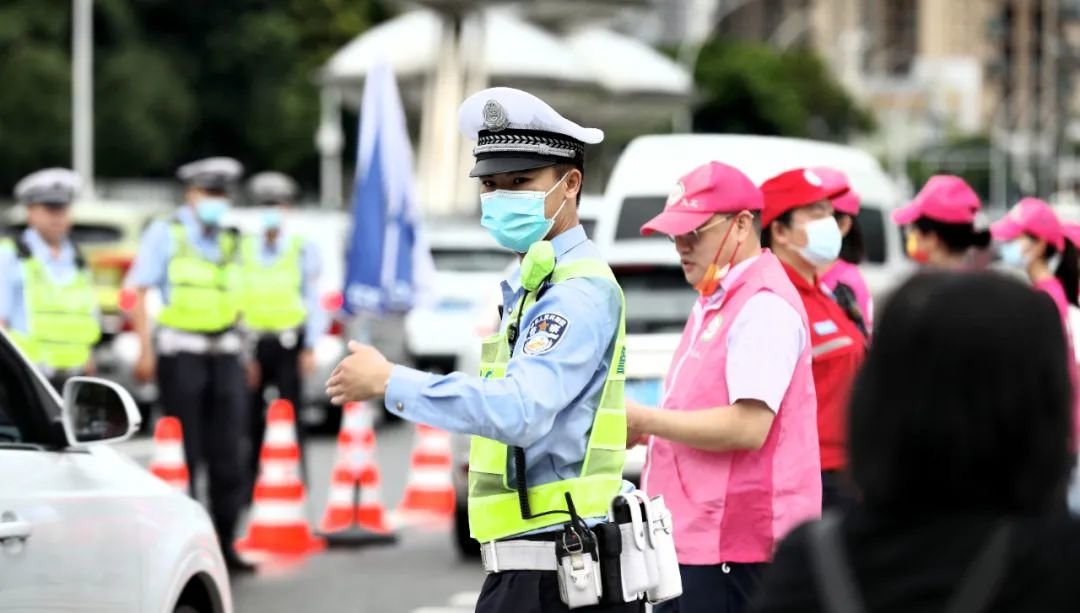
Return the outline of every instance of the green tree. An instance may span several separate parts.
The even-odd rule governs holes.
[[[241,159],[250,170],[273,168],[297,175],[305,184],[314,185],[318,164],[313,138],[318,119],[319,99],[313,79],[315,72],[339,47],[388,15],[379,0],[113,0],[95,0],[95,137],[97,174],[108,177],[171,176],[177,165],[205,155],[230,155]],[[6,0],[0,4],[0,199],[19,177],[40,167],[71,164],[71,17],[69,0]]]
[[[765,44],[714,40],[703,47],[696,66],[695,79],[701,98],[694,111],[694,130],[702,132],[744,133],[814,138],[828,140],[846,140],[853,134],[874,129],[873,117],[858,105],[846,90],[831,74],[819,56],[804,50],[777,51]]]

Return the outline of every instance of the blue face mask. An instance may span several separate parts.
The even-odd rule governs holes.
[[[276,208],[268,208],[262,212],[262,222],[264,230],[276,230],[280,228],[282,223],[282,219],[281,212]]]
[[[811,221],[805,224],[805,230],[807,237],[807,244],[799,248],[799,252],[805,260],[815,267],[822,267],[836,260],[841,250],[843,238],[836,221],[833,215]]]
[[[1023,245],[1019,239],[1002,244],[999,249],[999,255],[1003,263],[1010,267],[1018,269],[1025,269],[1028,265],[1024,254]]]
[[[481,195],[482,224],[499,244],[518,253],[526,253],[532,244],[544,239],[553,226],[554,222],[565,203],[565,199],[551,219],[545,217],[545,207],[546,197],[568,176],[564,174],[547,192],[533,191],[498,190]]]
[[[230,200],[218,197],[208,197],[198,201],[195,206],[198,219],[206,225],[214,226],[219,224],[221,220],[230,208]]]

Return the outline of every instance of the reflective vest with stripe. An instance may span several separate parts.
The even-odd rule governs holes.
[[[254,237],[246,237],[242,243],[243,265],[240,275],[241,297],[240,309],[245,323],[252,330],[276,332],[299,327],[305,321],[307,313],[301,292],[302,274],[301,258],[303,245],[300,237],[292,237],[279,257],[268,265],[262,265],[259,256],[259,241]]]
[[[483,543],[563,523],[569,520],[565,494],[570,494],[577,512],[581,517],[601,517],[607,514],[611,501],[621,490],[625,454],[626,422],[624,395],[625,365],[625,302],[620,288],[621,307],[618,331],[613,347],[611,365],[594,418],[580,475],[574,478],[527,487],[530,518],[525,518],[517,489],[512,488],[507,473],[513,449],[502,442],[474,436],[472,440],[469,463],[468,512],[472,537]],[[483,340],[480,376],[494,378],[504,377],[511,354],[507,325],[502,332]],[[600,260],[580,260],[555,266],[549,281],[554,284],[575,278],[589,277],[605,279],[619,287],[609,267]],[[537,292],[526,290],[514,313],[522,314],[538,300]]]
[[[234,326],[238,309],[235,255],[237,248],[235,235],[231,231],[220,230],[218,234],[219,252],[219,261],[212,261],[203,257],[189,242],[184,224],[174,221],[170,226],[171,237],[174,247],[174,252],[168,263],[167,276],[169,287],[169,300],[160,313],[158,320],[161,325],[178,330],[201,333],[219,332]]]
[[[28,333],[11,331],[10,335],[32,363],[60,370],[82,368],[90,361],[93,347],[101,337],[101,329],[96,314],[97,297],[88,270],[81,262],[77,262],[77,268],[71,280],[62,284],[53,280],[43,263],[21,246],[18,250],[23,278],[23,289]]]

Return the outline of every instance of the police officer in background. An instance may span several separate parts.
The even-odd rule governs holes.
[[[504,283],[499,334],[484,341],[480,377],[461,374],[435,375],[388,362],[376,349],[351,341],[351,355],[340,363],[326,386],[335,405],[384,396],[386,409],[403,418],[459,433],[473,434],[469,466],[469,517],[472,536],[480,542],[487,578],[475,609],[479,612],[543,613],[568,610],[559,597],[556,545],[566,534],[561,526],[569,520],[564,493],[569,493],[579,515],[592,525],[603,520],[614,497],[633,488],[622,481],[626,424],[623,400],[624,308],[620,289],[597,247],[588,239],[578,219],[577,206],[582,187],[585,144],[599,144],[604,133],[572,123],[542,101],[524,91],[496,87],[470,96],[458,110],[461,132],[478,143],[472,176],[480,180],[482,224],[501,245],[522,255],[522,266]],[[644,602],[581,607],[580,611],[644,611]]]
[[[315,367],[314,344],[326,329],[326,318],[318,302],[317,283],[321,265],[317,244],[283,228],[282,213],[297,199],[298,187],[290,177],[278,172],[263,172],[252,177],[248,187],[253,200],[263,208],[261,233],[242,240],[241,297],[241,317],[246,329],[251,332],[254,358],[249,364],[249,382],[253,388],[249,428],[252,451],[249,456],[252,480],[257,475],[259,451],[265,431],[266,392],[268,387],[275,386],[279,397],[288,400],[298,411],[301,405],[302,379],[312,373]]]
[[[228,194],[242,174],[242,165],[234,159],[218,157],[196,161],[179,168],[178,177],[185,183],[184,204],[168,219],[155,220],[146,230],[125,285],[136,288],[137,302],[132,316],[142,349],[134,373],[141,381],[157,380],[161,402],[167,415],[176,416],[183,423],[186,460],[194,476],[205,460],[209,477],[210,512],[230,571],[247,572],[253,568],[239,559],[233,547],[234,531],[244,498],[243,445],[247,422],[247,399],[242,357],[243,341],[236,328],[238,308],[237,287],[238,234],[219,225],[230,205]],[[160,290],[162,305],[152,343],[150,318],[146,306],[146,294],[151,287]]]
[[[16,184],[15,198],[27,208],[28,228],[0,250],[0,324],[32,362],[36,364],[59,393],[68,377],[94,373],[92,351],[101,334],[97,297],[85,262],[69,237],[71,222],[69,208],[80,186],[80,178],[72,170],[52,167],[29,175]]]

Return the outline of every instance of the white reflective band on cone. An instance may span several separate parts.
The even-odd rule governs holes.
[[[250,523],[257,524],[286,525],[300,523],[306,525],[302,501],[290,502],[271,502],[259,501],[254,506]]]
[[[163,444],[158,447],[154,455],[153,460],[154,464],[181,465],[184,461],[184,455],[182,446],[178,444]]]
[[[282,447],[296,443],[295,431],[291,423],[274,423],[269,425],[266,431],[264,443],[278,447]]]
[[[360,487],[360,504],[365,505],[376,504],[382,501],[377,487]]]
[[[296,463],[294,461],[276,460],[270,460],[262,463],[262,471],[259,478],[260,482],[269,485],[291,485],[298,481],[299,479]]]
[[[433,488],[442,489],[448,484],[452,483],[452,478],[448,471],[424,469],[416,469],[409,480],[409,484],[421,488]]]
[[[329,492],[328,503],[335,506],[347,505],[351,505],[354,499],[354,485],[336,484],[331,487]]]

